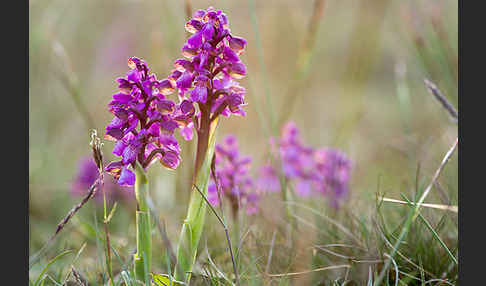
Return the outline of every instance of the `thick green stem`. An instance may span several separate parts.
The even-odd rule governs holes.
[[[176,280],[183,281],[189,283],[193,267],[197,253],[197,249],[204,225],[206,212],[206,203],[199,192],[193,188],[190,199],[187,215],[181,230],[177,252],[177,259],[178,267],[176,267],[174,275]],[[215,129],[218,121],[216,118],[212,123],[208,123],[207,129],[204,128],[206,133],[199,134],[198,140],[198,153],[196,156],[195,184],[204,195],[207,196],[207,192],[210,173],[211,161],[214,153],[215,139]],[[200,152],[205,152],[201,154]]]
[[[135,191],[137,203],[136,220],[136,227],[137,251],[134,255],[134,271],[136,279],[145,282],[149,274],[145,272],[145,269],[150,270],[152,254],[151,256],[152,249],[151,232],[150,214],[147,202],[148,190],[148,182],[146,174],[142,167],[137,163],[135,171],[136,176],[135,187]]]

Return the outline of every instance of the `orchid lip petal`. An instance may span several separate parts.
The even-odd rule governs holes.
[[[130,170],[126,167],[124,167],[121,171],[120,178],[119,176],[118,182],[120,185],[131,186],[135,184],[135,174]]]

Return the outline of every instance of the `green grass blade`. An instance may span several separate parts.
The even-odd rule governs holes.
[[[265,95],[267,108],[268,110],[270,124],[273,135],[276,136],[278,131],[277,130],[277,126],[275,126],[275,117],[273,107],[273,105],[271,101],[270,92],[268,85],[268,81],[266,78],[266,73],[267,75],[264,59],[263,53],[263,49],[260,37],[258,24],[256,15],[255,0],[250,0],[251,20],[255,35],[255,40],[257,48],[259,64],[260,66],[260,71],[262,74],[262,80],[264,84]]]
[[[94,228],[96,240],[96,248],[97,252],[98,263],[102,271],[102,280],[104,284],[105,278],[105,275],[103,259],[104,253],[103,248],[100,243],[104,243],[104,239],[100,233],[99,231],[97,219],[97,212],[95,207],[94,212]]]
[[[67,250],[58,255],[54,258],[45,266],[36,280],[34,284],[34,286],[38,286],[41,281],[41,279],[48,269],[59,259],[67,254],[72,252],[72,250]]]
[[[122,271],[121,274],[123,280],[125,284],[125,286],[133,286],[132,280],[131,279],[129,275],[126,271]]]
[[[451,259],[455,264],[458,264],[458,261],[442,240],[434,229],[427,220],[423,217],[421,213],[420,212],[418,216],[422,222],[426,225],[429,230],[430,230],[434,237],[439,243],[446,252]],[[402,198],[408,202],[410,207],[413,208],[413,205],[410,200],[408,200],[402,193]]]

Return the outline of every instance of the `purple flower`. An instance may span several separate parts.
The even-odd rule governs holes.
[[[261,191],[262,192],[275,192],[279,191],[281,187],[280,184],[277,172],[275,170],[271,165],[268,164],[261,167],[259,173],[260,175],[257,181],[257,189]]]
[[[352,165],[351,162],[343,152],[329,148],[322,148],[317,150],[316,150],[314,155],[316,163],[316,169],[321,176],[319,177],[316,188],[318,192],[320,192],[325,195],[329,196],[331,200],[331,204],[337,207],[339,203],[339,201],[347,195],[349,191],[349,187],[348,185],[350,177],[350,173]]]
[[[99,177],[99,171],[92,157],[85,157],[80,160],[77,174],[73,180],[71,191],[72,195],[77,196],[83,196],[87,195],[90,187]],[[117,185],[114,179],[108,176],[105,176],[103,189],[102,191],[97,191],[94,198],[98,202],[103,202],[103,191],[106,193],[107,200],[112,201],[121,199],[126,200],[135,198],[134,197],[133,187],[121,187]]]
[[[192,75],[174,71],[168,79],[158,81],[154,74],[149,74],[149,68],[143,60],[133,57],[128,62],[130,69],[124,78],[117,79],[119,86],[120,92],[113,95],[113,99],[109,104],[109,111],[113,113],[115,117],[106,128],[105,138],[116,142],[113,151],[116,156],[121,156],[121,160],[112,162],[104,169],[113,175],[120,185],[133,185],[135,181],[135,175],[132,171],[138,161],[144,169],[158,160],[164,166],[171,169],[176,169],[180,161],[180,149],[174,134],[175,129],[187,127],[192,115],[185,106],[176,103],[165,97],[177,87],[187,85],[186,81],[192,84]],[[189,76],[189,80],[185,79]],[[186,139],[190,136],[186,135]]]
[[[276,140],[272,138],[270,142],[273,151],[279,153],[282,164],[283,177],[294,187],[296,193],[304,198],[316,194],[320,194],[328,197],[332,206],[338,207],[340,202],[349,192],[349,183],[351,168],[351,162],[343,152],[334,149],[326,148],[316,149],[305,145],[301,140],[299,136],[299,131],[295,123],[289,121],[282,129],[280,140],[276,144]],[[280,185],[276,169],[269,164],[262,166],[260,172],[260,176],[257,181],[257,186],[260,191],[276,191],[280,189]]]
[[[256,213],[258,209],[259,194],[251,191],[254,189],[254,184],[249,174],[249,170],[251,162],[251,158],[246,156],[241,156],[238,149],[238,144],[234,135],[227,135],[224,139],[222,144],[217,144],[215,148],[216,160],[216,174],[217,184],[212,179],[208,191],[208,199],[212,205],[219,205],[220,201],[218,195],[217,186],[220,186],[221,195],[228,199],[232,207],[233,215],[236,215],[241,206],[245,207],[248,214]]]
[[[232,114],[242,116],[246,114],[243,108],[245,104],[244,98],[246,91],[236,80],[243,78],[246,74],[246,68],[239,58],[248,43],[242,38],[233,36],[230,32],[226,15],[219,10],[210,7],[206,10],[197,10],[185,25],[185,29],[192,34],[182,48],[182,54],[185,58],[177,59],[174,63],[175,68],[163,85],[169,87],[164,89],[164,96],[175,89],[171,87],[176,87],[181,102],[192,104],[193,111],[196,104],[200,109],[191,114],[181,131],[181,135],[187,140],[193,139],[189,128],[205,128],[196,122],[191,124],[193,120],[202,121],[201,114],[205,117],[209,117],[211,121],[220,115],[228,116]],[[170,86],[166,82],[172,82]]]

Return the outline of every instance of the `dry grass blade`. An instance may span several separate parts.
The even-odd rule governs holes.
[[[427,79],[423,79],[426,86],[429,91],[441,104],[448,112],[457,124],[458,120],[458,113],[456,110],[442,94],[441,92],[434,83]]]
[[[353,260],[356,258],[354,257],[345,255],[337,253],[328,249],[327,249],[324,247],[316,246],[316,245],[312,247],[314,248],[327,253],[344,259]]]
[[[301,52],[298,59],[297,66],[299,72],[303,72],[308,64],[310,59],[310,55],[314,46],[316,38],[319,25],[324,14],[325,0],[317,0],[314,2],[313,13],[311,19],[308,25],[308,33],[303,45]]]
[[[282,124],[288,119],[295,105],[296,99],[304,93],[302,92],[298,92],[304,85],[305,76],[309,69],[312,54],[317,36],[318,29],[324,15],[325,1],[323,0],[316,0],[314,3],[312,16],[309,22],[306,36],[299,54],[297,56],[297,60],[295,74],[296,82],[288,89],[286,98],[287,100],[283,106],[285,106],[289,109],[282,113],[277,123]]]
[[[271,262],[273,254],[274,245],[276,236],[276,229],[273,233],[272,237],[271,244],[268,257],[267,262],[265,269],[265,273],[269,274],[268,273]]]
[[[93,128],[96,126],[93,119],[90,114],[87,107],[81,99],[81,95],[79,87],[79,82],[72,68],[72,65],[64,47],[60,42],[55,40],[52,46],[52,50],[56,57],[59,60],[63,70],[55,70],[54,72],[68,92],[75,105],[75,106],[85,123],[88,128]]]
[[[74,266],[74,264],[80,256],[82,252],[83,252],[87,245],[87,244],[88,243],[84,242],[80,249],[77,253],[71,264],[71,268],[75,267]],[[68,272],[64,280],[64,284],[65,284],[69,277],[72,273],[72,271],[70,272]]]
[[[74,215],[95,195],[98,189],[98,185],[100,182],[100,180],[96,180],[90,188],[88,194],[84,197],[82,201],[72,208],[65,217],[61,221],[57,226],[56,230],[52,238],[58,234],[65,226]]]
[[[98,185],[99,181],[98,179],[90,188],[88,194],[84,197],[82,201],[72,208],[68,213],[61,221],[57,226],[55,233],[51,237],[47,242],[33,257],[29,259],[29,269],[36,263],[41,256],[47,249],[54,240],[57,235],[65,226],[69,221],[76,213],[80,209],[95,195],[98,189]]]
[[[416,204],[415,213],[413,217],[413,221],[418,216],[420,207],[423,205],[423,202],[439,177],[441,173],[445,166],[452,156],[458,145],[458,138],[456,138],[456,141],[446,154],[441,163],[439,167],[436,171],[434,175],[432,180]]]
[[[367,250],[363,248],[362,248],[352,245],[336,243],[331,243],[333,244],[317,245],[315,246],[326,247],[339,247],[352,248],[356,248],[364,250]]]
[[[447,205],[437,204],[422,203],[420,206],[437,209],[445,210],[457,213],[458,211],[458,206]],[[385,202],[389,202],[401,204],[406,205],[408,205],[408,203],[404,201],[388,198],[383,197],[382,200]],[[413,205],[417,205],[416,204],[412,202],[411,204]]]
[[[436,284],[436,285],[440,285],[444,283],[449,285],[453,285],[453,286],[455,285],[450,282],[446,280],[440,279],[432,279],[427,281],[423,284],[426,285],[430,283],[436,282],[440,282],[440,284]]]
[[[347,264],[345,265],[336,265],[319,268],[311,270],[304,271],[298,272],[294,272],[278,274],[268,274],[268,276],[273,277],[280,277],[293,276],[306,274],[316,272],[328,270],[344,268],[350,268],[351,266]]]
[[[73,276],[75,279],[78,284],[79,282],[79,285],[86,286],[88,285],[86,281],[87,281],[86,278],[82,277],[82,275],[76,271],[76,270],[73,265],[72,268],[72,272]]]

